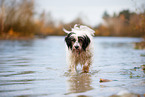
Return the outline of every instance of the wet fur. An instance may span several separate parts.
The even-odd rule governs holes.
[[[82,67],[82,72],[89,72],[89,68],[92,63],[93,51],[93,44],[92,35],[88,35],[84,33],[80,34],[82,32],[78,33],[80,32],[70,32],[70,34],[69,32],[65,38],[65,40],[67,47],[67,61],[69,65],[69,67],[71,71],[72,72],[76,72],[76,68],[79,63]],[[79,50],[79,52],[75,52],[74,45],[74,39],[71,38],[75,38],[76,41],[78,41],[77,44],[78,42],[79,46],[81,46]],[[82,38],[80,43],[79,41],[79,37],[83,37]]]

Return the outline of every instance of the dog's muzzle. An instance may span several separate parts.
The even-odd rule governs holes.
[[[79,46],[75,46],[75,49],[79,49]]]

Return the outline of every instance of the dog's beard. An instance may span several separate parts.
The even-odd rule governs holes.
[[[72,52],[78,54],[80,54],[82,52],[81,49],[73,49]]]

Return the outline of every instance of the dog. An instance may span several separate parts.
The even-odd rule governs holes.
[[[66,48],[67,52],[66,50],[67,57],[66,55],[67,60],[67,64],[69,64],[69,68],[71,71],[72,72],[76,72],[76,66],[77,68],[78,64],[80,64],[82,68],[82,72],[88,73],[89,72],[89,68],[92,63],[93,51],[93,38],[95,31],[88,27],[83,25],[79,25],[75,24],[73,29],[72,27],[70,32],[65,29],[62,30],[66,33],[67,33],[67,37],[66,35],[65,40],[67,47],[66,46],[67,50]]]

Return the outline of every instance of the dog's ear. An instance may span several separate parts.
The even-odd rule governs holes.
[[[69,31],[64,28],[63,27],[63,31],[68,34],[72,32],[70,31]]]
[[[89,37],[87,36],[88,35],[84,36],[84,38],[82,46],[83,50],[85,51],[88,46],[90,43],[91,42]]]
[[[72,46],[71,37],[70,37],[72,33],[70,33],[65,37],[65,41],[69,49],[70,47],[72,50]]]

